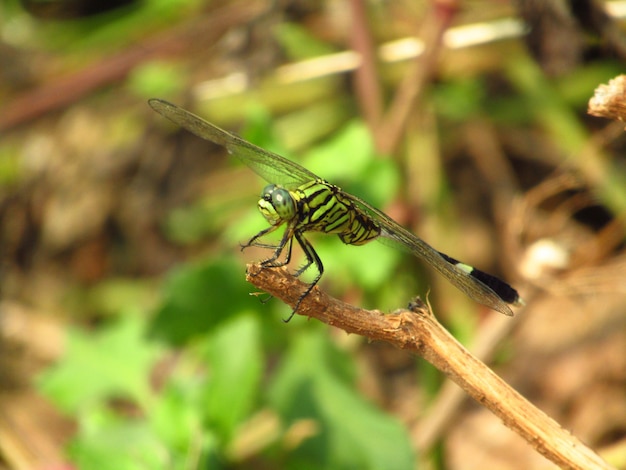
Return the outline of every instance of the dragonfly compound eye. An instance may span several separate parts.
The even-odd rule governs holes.
[[[296,212],[294,200],[289,191],[283,188],[275,187],[274,186],[274,190],[271,194],[271,203],[274,208],[279,216],[284,220],[288,220],[294,217]]]
[[[286,220],[290,220],[295,216],[296,212],[295,202],[289,191],[276,185],[269,185],[264,188],[261,198],[258,202],[258,207],[261,213],[271,225],[276,225]]]

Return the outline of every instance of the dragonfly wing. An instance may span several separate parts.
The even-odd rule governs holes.
[[[301,166],[281,156],[263,149],[206,121],[198,116],[186,110],[164,100],[158,99],[150,99],[149,104],[153,109],[171,121],[191,132],[197,136],[213,142],[226,148],[228,152],[239,159],[265,180],[271,183],[281,184],[288,188],[293,188],[314,180],[321,180],[318,176]]]
[[[342,192],[343,197],[352,201],[381,226],[381,236],[393,241],[428,263],[437,270],[454,285],[476,301],[507,315],[514,315],[507,304],[519,304],[521,301],[516,291],[498,278],[461,263],[436,250],[400,225],[381,211],[355,196]],[[154,110],[173,122],[200,137],[225,147],[233,155],[238,158],[268,182],[281,184],[290,189],[314,181],[321,181],[318,176],[299,165],[281,156],[254,145],[235,135],[230,133],[175,105],[161,99],[152,99],[148,102]]]
[[[507,284],[496,277],[464,264],[438,251],[421,239],[407,230],[383,212],[377,209],[361,199],[348,193],[342,194],[367,212],[381,226],[381,236],[394,242],[428,263],[460,290],[476,301],[508,316],[514,316],[508,304],[520,304],[521,300],[517,292]]]

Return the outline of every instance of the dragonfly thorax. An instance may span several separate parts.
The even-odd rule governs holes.
[[[258,209],[267,221],[272,225],[279,225],[283,222],[293,219],[296,214],[296,204],[292,196],[289,191],[277,185],[272,184],[265,187],[258,202]]]

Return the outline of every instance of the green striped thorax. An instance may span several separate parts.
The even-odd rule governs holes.
[[[330,234],[337,234],[344,243],[354,245],[361,245],[379,237],[381,232],[381,227],[369,216],[349,199],[345,197],[339,188],[323,180],[319,179],[302,185],[292,191],[286,189],[278,185],[270,184],[265,187],[258,203],[258,209],[267,221],[273,226],[278,226],[284,223],[291,223],[295,232],[315,231]]]

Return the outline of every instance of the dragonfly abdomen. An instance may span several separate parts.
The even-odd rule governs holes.
[[[520,306],[521,300],[516,290],[506,283],[495,276],[486,273],[478,269],[463,263],[441,252],[438,252],[442,257],[456,268],[478,280],[496,293],[501,299],[507,303]]]
[[[316,231],[331,234],[337,234],[344,243],[354,245],[361,245],[377,238],[380,234],[380,227],[358,207],[353,204],[350,200],[342,196],[341,189],[322,180],[316,180],[301,186],[293,193],[298,205],[300,220],[297,228],[301,231]]]

